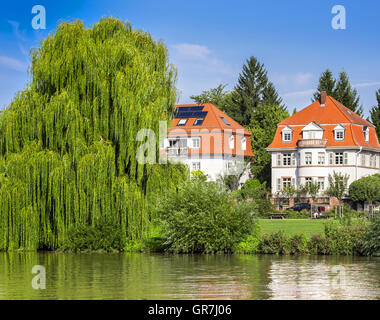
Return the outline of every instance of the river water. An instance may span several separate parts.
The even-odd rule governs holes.
[[[380,258],[316,256],[302,256],[298,257],[262,255],[171,255],[149,254],[88,254],[40,253],[0,253],[0,299],[380,299]],[[32,270],[35,265],[43,266],[46,276],[45,289],[33,289],[33,278],[42,276],[41,268],[33,274]],[[43,286],[43,282],[34,278],[34,283]]]

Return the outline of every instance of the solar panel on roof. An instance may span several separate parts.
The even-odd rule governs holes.
[[[206,111],[179,111],[181,112],[176,112],[174,115],[175,118],[187,118],[202,117],[206,117],[206,116],[208,112]]]

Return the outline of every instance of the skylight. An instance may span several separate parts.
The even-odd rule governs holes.
[[[230,126],[230,124],[224,117],[220,117],[226,125]]]
[[[195,120],[193,125],[195,126],[202,125],[202,124],[204,120],[204,118],[199,118]]]
[[[187,123],[188,119],[180,119],[178,122],[177,126],[183,126]]]

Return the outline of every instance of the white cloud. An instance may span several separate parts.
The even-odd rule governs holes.
[[[275,73],[271,75],[270,76],[271,81],[276,85],[281,86],[287,86],[291,85],[298,86],[304,86],[310,84],[312,80],[314,74],[306,72],[308,73],[287,74],[281,74]]]
[[[211,52],[206,46],[199,45],[195,44],[184,43],[180,44],[177,44],[172,46],[175,50],[176,55],[180,58],[195,60],[204,60],[206,59],[210,56]]]
[[[307,96],[309,96],[314,93],[315,90],[313,89],[309,89],[307,90],[299,91],[289,92],[281,95],[282,97],[291,98],[301,98]]]
[[[380,85],[380,82],[366,82],[368,83],[364,83],[354,84],[353,87],[358,88],[363,87],[367,87],[376,86]]]
[[[27,67],[28,66],[24,63],[14,58],[9,57],[5,56],[0,56],[0,64],[11,69],[19,71],[26,71]]]

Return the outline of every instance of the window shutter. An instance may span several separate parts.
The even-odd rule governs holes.
[[[295,178],[292,178],[291,180],[291,184],[294,188],[295,186]]]
[[[344,164],[347,165],[348,163],[348,154],[346,151],[344,154]]]
[[[281,180],[279,177],[277,180],[277,190],[280,191],[281,189]]]
[[[277,166],[281,166],[281,154],[279,154],[281,153],[277,154]]]
[[[291,158],[292,156],[292,165],[295,166],[296,164],[295,154],[293,152]]]
[[[329,164],[332,165],[333,163],[333,154],[331,151],[329,154]]]

